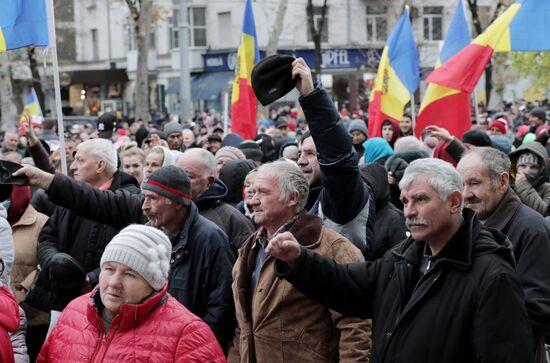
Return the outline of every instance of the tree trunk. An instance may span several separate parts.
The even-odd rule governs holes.
[[[131,0],[126,0],[131,12],[131,16],[134,22],[134,36],[137,49],[137,65],[135,85],[135,120],[141,119],[147,122],[150,118],[149,105],[149,85],[148,62],[149,39],[152,5],[152,0],[139,0],[140,7],[138,9],[136,4]]]
[[[313,5],[312,0],[308,0],[308,3],[306,9],[308,25],[311,33],[314,44],[316,64],[315,69],[315,78],[319,81],[321,74],[321,66],[322,62],[321,51],[321,46],[322,36],[324,25],[326,20],[327,0],[324,0],[321,17],[318,28],[317,29],[314,20],[314,9]]]
[[[12,75],[9,57],[7,52],[2,52],[0,55],[0,105],[1,114],[0,125],[0,130],[5,131],[15,131],[18,124],[18,117],[15,99],[12,84]]]
[[[285,16],[288,2],[288,0],[280,0],[276,15],[275,21],[269,37],[266,53],[266,57],[274,54],[277,52],[278,46],[279,38],[283,29],[284,21]]]
[[[27,52],[29,59],[29,64],[32,76],[32,86],[35,91],[37,96],[38,102],[44,115],[46,110],[45,105],[45,98],[44,93],[42,88],[42,84],[37,64],[36,57],[35,48],[31,46],[32,47],[27,47]]]

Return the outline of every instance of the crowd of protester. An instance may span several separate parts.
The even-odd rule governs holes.
[[[28,118],[17,131],[4,133],[0,151],[0,362],[114,361],[127,362],[546,362],[545,339],[550,333],[550,128],[546,103],[511,102],[495,113],[481,108],[470,130],[459,137],[436,125],[414,133],[413,117],[406,112],[400,123],[386,119],[375,137],[368,137],[366,113],[335,108],[327,92],[313,81],[309,67],[300,58],[291,65],[301,107],[277,106],[258,122],[258,135],[249,141],[223,127],[220,116],[201,112],[185,122],[171,115],[159,123],[119,120],[113,112],[101,115],[94,126],[77,124],[60,131],[52,119],[36,125]],[[61,173],[61,158],[67,158],[68,176]],[[60,150],[59,130],[64,136],[66,150]]]

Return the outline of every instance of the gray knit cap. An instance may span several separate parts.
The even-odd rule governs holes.
[[[354,131],[358,131],[361,132],[367,136],[368,134],[368,130],[364,121],[359,119],[358,119],[351,122],[348,127],[348,131],[350,134]]]
[[[164,133],[168,136],[173,133],[181,133],[182,129],[183,131],[183,126],[178,122],[176,121],[172,121],[165,124],[164,129]]]
[[[231,146],[224,146],[217,151],[215,155],[216,160],[217,160],[222,157],[227,157],[232,160],[246,160],[246,157],[244,153],[239,149],[235,147]]]
[[[159,229],[143,225],[129,225],[117,234],[106,247],[101,258],[100,267],[106,262],[116,262],[127,266],[135,271],[147,281],[155,291],[161,290],[167,281],[170,264],[171,250],[171,243],[167,236]]]
[[[156,170],[143,180],[141,187],[142,190],[147,190],[155,192],[170,199],[171,200],[185,205],[189,205],[192,199],[191,184],[189,179],[184,170],[173,165],[167,165]]]

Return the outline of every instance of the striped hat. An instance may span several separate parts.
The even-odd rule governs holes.
[[[155,192],[166,197],[175,202],[180,203],[185,205],[189,205],[192,199],[191,190],[191,184],[189,179],[184,170],[173,165],[169,165],[160,168],[156,170],[143,180],[142,187],[141,185],[142,190],[147,190]]]

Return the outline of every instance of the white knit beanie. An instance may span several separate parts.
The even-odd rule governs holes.
[[[100,267],[106,262],[117,262],[126,265],[135,271],[145,279],[151,286],[155,290],[161,290],[166,282],[168,275],[170,265],[171,249],[171,243],[167,236],[160,230],[149,226],[139,225],[130,225],[120,231],[111,241],[105,249],[100,262]]]

